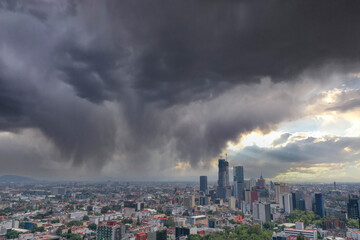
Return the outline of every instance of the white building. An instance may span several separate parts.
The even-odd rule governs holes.
[[[299,229],[289,228],[284,228],[284,233],[288,236],[299,236],[297,235],[301,233],[307,238],[309,238],[315,240],[317,239],[317,232],[316,230],[312,230],[306,229],[307,230],[301,229],[303,230]]]
[[[293,208],[292,195],[288,193],[284,193],[286,194],[280,194],[280,208],[284,209],[285,213],[287,213],[289,214],[293,212]]]
[[[270,205],[271,204],[258,202],[257,201],[253,203],[253,219],[254,221],[263,222],[270,222],[271,220],[271,214]]]

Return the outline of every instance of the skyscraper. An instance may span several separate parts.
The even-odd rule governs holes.
[[[315,213],[321,217],[322,219],[325,215],[324,204],[323,196],[322,193],[315,193]]]
[[[238,203],[245,199],[244,196],[245,183],[244,180],[244,173],[243,166],[236,166],[233,168],[234,184],[234,195],[237,200],[238,198]]]
[[[293,212],[293,206],[292,195],[288,193],[283,193],[281,194],[280,195],[280,206],[285,212],[289,214]]]
[[[266,185],[265,180],[262,175],[262,173],[259,179],[258,178],[256,185],[261,187],[265,187]]]
[[[296,191],[292,193],[293,208],[296,209],[303,210],[304,212],[305,208],[303,202],[302,202],[304,198],[303,193],[299,191]]]
[[[348,218],[353,219],[359,219],[360,213],[360,199],[356,196],[351,196],[353,197],[349,197],[349,200],[347,204],[348,216]]]
[[[231,188],[229,184],[229,162],[224,159],[219,159],[218,162],[218,166],[219,170],[218,175],[218,186],[217,193],[219,198],[224,199],[224,200],[229,198],[231,194]]]
[[[233,171],[234,178],[234,182],[242,182],[243,184],[244,180],[244,173],[243,166],[234,166]]]
[[[275,188],[275,199],[276,203],[280,203],[280,194],[284,193],[288,193],[289,191],[289,186],[287,184],[283,183],[276,183],[274,184]]]
[[[265,203],[257,202],[257,201],[253,203],[253,220],[257,222],[269,222],[272,220],[271,217],[272,216],[271,213],[270,205],[269,203]]]
[[[200,176],[200,191],[204,192],[205,193],[206,193],[208,188],[207,183],[207,176]]]

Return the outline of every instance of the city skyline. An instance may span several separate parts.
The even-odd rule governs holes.
[[[262,174],[264,178],[279,182],[360,182],[360,36],[356,22],[360,21],[360,6],[359,2],[316,1],[306,4],[302,1],[268,1],[208,2],[194,1],[190,3],[153,1],[127,2],[111,0],[99,1],[80,1],[14,0],[0,2],[0,175],[16,175],[48,180],[86,180],[109,179],[128,181],[198,181],[199,176],[207,176],[210,183],[216,181],[218,174],[218,159],[226,155],[231,175],[233,166],[243,166],[245,178],[258,178]]]

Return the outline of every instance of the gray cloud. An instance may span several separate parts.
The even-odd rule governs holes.
[[[120,161],[124,169],[133,169],[139,166],[156,171],[156,163],[161,163],[160,169],[172,167],[175,162],[186,161],[196,168],[200,162],[207,161],[219,154],[229,140],[236,141],[240,134],[256,129],[267,131],[282,121],[296,117],[301,103],[302,94],[311,88],[302,80],[304,72],[319,74],[321,68],[329,64],[336,67],[322,76],[320,80],[337,71],[346,72],[356,70],[359,53],[358,41],[360,33],[354,23],[359,20],[360,3],[354,2],[343,4],[333,1],[307,3],[291,1],[286,2],[270,1],[264,3],[244,1],[232,2],[135,1],[47,1],[43,0],[19,1],[0,1],[0,130],[18,132],[24,129],[37,129],[61,151],[61,157],[54,157],[57,161],[71,162],[76,166],[88,166],[96,170],[112,161]]]
[[[292,135],[289,133],[285,133],[283,134],[277,139],[273,141],[272,145],[275,146],[280,145],[286,143],[289,138]]]
[[[245,166],[248,177],[253,177],[258,176],[261,169],[263,169],[265,173],[265,177],[274,177],[278,174],[283,173],[292,168],[300,167],[305,169],[313,166],[317,164],[348,163],[354,165],[354,161],[358,160],[360,156],[360,147],[359,149],[360,138],[342,137],[337,137],[329,136],[324,139],[309,137],[299,140],[293,139],[284,146],[273,148],[263,148],[256,146],[245,147],[241,152],[231,156],[233,160],[233,164],[241,164]],[[351,151],[344,151],[346,147]]]

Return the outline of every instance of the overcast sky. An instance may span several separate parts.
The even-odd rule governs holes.
[[[110,178],[124,180],[197,180],[199,175],[207,175],[215,181],[217,173],[217,159],[227,152],[230,165],[244,165],[246,178],[263,176],[279,181],[360,181],[360,41],[360,1],[343,1],[191,1],[159,0],[143,1],[91,0],[87,1],[43,0],[0,0],[0,174],[14,174],[44,179],[101,179]]]

